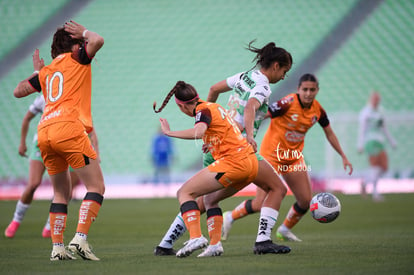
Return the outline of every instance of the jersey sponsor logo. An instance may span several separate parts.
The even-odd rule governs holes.
[[[60,116],[61,112],[61,110],[56,110],[58,111],[55,111],[42,118],[39,123],[40,124],[52,118],[54,118]]]
[[[246,91],[239,82],[235,85],[234,91],[240,96],[244,93],[246,93]]]
[[[285,133],[285,137],[288,141],[293,142],[302,142],[304,140],[305,136],[305,134],[294,131],[288,131]]]
[[[243,78],[244,83],[251,89],[253,89],[256,85],[255,81],[250,78],[247,74],[244,74],[242,80]]]

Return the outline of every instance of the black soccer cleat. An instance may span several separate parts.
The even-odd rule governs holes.
[[[270,240],[266,241],[260,242],[256,242],[255,244],[254,249],[254,254],[266,254],[270,253],[275,254],[285,254],[290,252],[291,251],[290,247],[281,245],[278,245],[274,243]]]
[[[157,246],[154,251],[154,255],[157,256],[167,256],[174,255],[174,256],[176,255],[176,251],[174,249],[170,248],[166,248],[159,246]]]

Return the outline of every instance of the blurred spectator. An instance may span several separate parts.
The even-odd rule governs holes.
[[[152,143],[152,161],[154,168],[154,174],[153,183],[169,183],[171,179],[170,178],[170,167],[172,162],[173,154],[173,144],[171,138],[167,137],[162,133],[160,127],[158,131],[153,138]]]

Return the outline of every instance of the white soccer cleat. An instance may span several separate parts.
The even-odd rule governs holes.
[[[201,237],[188,240],[185,244],[184,242],[184,247],[179,250],[178,251],[176,254],[177,257],[186,257],[190,255],[193,251],[206,247],[208,243],[208,240],[203,236],[201,236]]]
[[[218,243],[214,245],[210,245],[200,254],[196,257],[205,257],[220,256],[223,254],[224,250],[222,246],[221,242],[218,242]]]
[[[231,211],[227,211],[223,213],[223,219],[222,234],[222,238],[220,238],[224,241],[227,240],[230,229],[231,231],[232,224]]]
[[[76,253],[80,256],[85,260],[99,261],[100,260],[93,252],[87,241],[75,235],[75,236],[72,240],[68,246],[68,249],[74,253]]]
[[[54,246],[50,257],[50,261],[54,261],[69,260],[76,260],[76,259],[71,252],[66,250],[65,247],[55,246]]]
[[[276,233],[277,239],[285,241],[301,242],[303,241],[296,236],[289,230],[283,230],[283,231],[278,229]]]

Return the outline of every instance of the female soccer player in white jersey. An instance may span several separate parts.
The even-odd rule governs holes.
[[[385,118],[380,102],[381,98],[379,92],[373,92],[370,96],[369,102],[361,111],[359,117],[358,151],[361,153],[365,151],[368,156],[370,167],[366,176],[361,183],[361,191],[362,195],[366,196],[366,187],[367,183],[372,183],[373,187],[372,194],[373,201],[382,201],[383,197],[378,193],[377,184],[379,179],[388,169],[388,158],[385,148],[386,138],[394,149],[397,145],[396,142],[387,129],[385,122]]]

